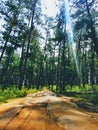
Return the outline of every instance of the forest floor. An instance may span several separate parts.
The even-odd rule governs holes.
[[[98,113],[90,112],[88,112],[88,111],[78,107],[76,103],[72,101],[72,98],[61,95],[57,96],[56,94],[52,92],[47,90],[43,90],[34,94],[31,94],[23,98],[16,99],[12,100],[7,103],[4,103],[0,105],[0,130],[98,130]]]

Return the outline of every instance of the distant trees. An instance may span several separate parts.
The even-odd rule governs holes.
[[[75,30],[76,34],[78,37],[76,38],[77,48],[77,52],[79,59],[79,63],[81,67],[82,77],[83,86],[85,86],[85,84],[90,83],[92,85],[92,89],[95,83],[98,83],[97,81],[98,71],[96,67],[95,66],[96,62],[98,58],[98,36],[97,38],[98,33],[98,29],[97,24],[98,24],[97,15],[98,10],[96,9],[97,5],[98,2],[95,0],[96,1],[90,0],[92,1],[86,0],[82,0],[84,1],[79,0],[77,1],[72,1],[73,3],[73,8],[77,8],[74,11],[73,17],[75,20]]]
[[[23,1],[17,0],[18,1],[9,0],[11,1],[6,1],[2,2],[0,13],[2,18],[4,19],[4,26],[3,24],[4,31],[1,32],[2,36],[1,50],[0,59],[1,64],[3,64],[4,60],[5,60],[6,54],[8,55],[7,62],[5,65],[6,65],[6,69],[2,68],[6,73],[2,75],[5,78],[0,78],[3,80],[4,79],[1,84],[3,84],[3,90],[7,85],[7,82],[4,81],[8,79],[6,75],[8,68],[10,70],[9,66],[10,62],[11,53],[15,53],[16,50],[17,52],[17,48],[20,52],[18,53],[21,53],[19,67],[18,66],[19,70],[18,74],[19,78],[19,80],[18,78],[19,83],[17,83],[19,89],[21,89],[24,81],[24,79],[26,75],[25,73],[27,73],[26,70],[28,60],[30,51],[30,48],[31,38],[33,38],[33,34],[34,24],[37,24],[38,22],[39,17],[41,12],[40,5],[40,1],[31,1],[33,0],[25,1],[27,0]],[[6,85],[4,85],[4,84],[6,83]],[[7,51],[8,53],[6,53]]]
[[[66,28],[66,21],[65,4],[63,0],[57,1],[57,5],[59,9],[55,18],[46,16],[47,15],[42,14],[41,9],[41,1],[39,0],[7,0],[6,1],[2,0],[1,2],[0,15],[4,22],[2,28],[0,32],[0,87],[5,90],[6,88],[14,85],[18,87],[16,88],[22,89],[22,85],[28,88],[39,88],[45,86],[51,87],[52,89],[55,84],[57,91],[62,91],[66,90],[66,85],[70,85],[71,87],[74,85],[79,85],[82,83],[83,87],[85,87],[85,84],[91,84],[94,90],[94,84],[98,84],[98,37],[97,38],[98,32],[98,25],[97,14],[98,10],[96,10],[97,0],[76,0],[72,1],[72,6],[71,10],[72,14],[71,17],[74,28],[74,40],[76,44],[74,50],[77,55],[79,67],[81,73],[79,76],[76,69],[76,65],[70,49],[70,46]]]

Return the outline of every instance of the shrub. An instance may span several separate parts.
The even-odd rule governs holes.
[[[20,97],[24,97],[28,94],[37,92],[39,90],[35,89],[30,89],[24,88],[21,90],[17,89],[19,88],[13,87],[14,88],[10,87],[12,88],[8,88],[3,91],[0,89],[0,102],[7,102],[8,99],[12,99]]]

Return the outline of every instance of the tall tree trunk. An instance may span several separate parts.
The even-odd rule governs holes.
[[[61,65],[62,69],[61,76],[62,74],[61,78],[62,76],[62,81],[61,90],[64,90],[65,88],[65,81],[66,83],[65,78],[65,69],[66,71],[65,66],[65,38],[63,42],[63,46],[62,59],[62,67]]]
[[[21,89],[21,82],[23,73],[23,69],[24,59],[24,52],[25,40],[24,41],[24,42],[22,46],[22,50],[20,59],[19,68],[19,83],[18,86],[19,84],[18,88]]]
[[[5,43],[4,44],[3,50],[2,50],[0,58],[0,63],[3,57],[3,55],[7,47],[8,39],[9,41],[10,34],[12,30],[12,26],[11,26],[8,32]]]
[[[29,31],[27,37],[27,47],[25,59],[23,69],[23,74],[22,72],[21,77],[18,88],[21,90],[22,88],[23,83],[26,70],[27,63],[28,59],[29,50],[30,46],[30,43],[32,32],[34,28],[34,19],[35,9],[37,1],[38,0],[35,0],[33,5],[32,6],[32,10],[31,19],[31,23]]]
[[[94,90],[94,48],[92,43],[91,50],[92,54],[91,55],[91,67],[90,65],[91,69],[91,74],[90,78],[91,84],[92,89]]]
[[[57,72],[56,85],[56,91],[59,91],[60,87],[60,83],[61,82],[60,78],[61,80],[60,75],[61,70],[60,65],[61,63],[60,62],[61,50],[61,45],[60,43],[59,48],[58,59],[57,63],[58,62],[57,68]]]
[[[8,73],[9,65],[11,57],[12,52],[11,54],[10,52],[10,56],[9,54],[8,58],[6,62],[6,65],[5,70],[2,76],[3,78],[3,82],[2,87],[3,91],[6,87],[7,89],[8,81],[8,76],[9,78]]]
[[[93,20],[92,19],[91,13],[90,12],[90,8],[88,2],[88,0],[86,0],[86,5],[88,16],[90,21],[91,33],[91,35],[92,33],[91,38],[94,44],[94,49],[97,55],[98,58],[98,42],[95,29]]]

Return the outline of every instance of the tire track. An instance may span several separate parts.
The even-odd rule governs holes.
[[[2,115],[0,115],[0,130],[7,130],[7,126],[11,123],[14,118],[18,118],[16,117],[20,114],[18,113],[21,113],[21,110],[25,107],[22,106],[20,107],[11,108],[8,112],[7,112]]]
[[[72,102],[71,101],[68,97],[57,97],[53,92],[47,91],[41,91],[43,92],[39,92],[33,95],[33,94],[19,100],[16,100],[16,104],[12,104],[12,108],[11,106],[7,107],[7,109],[4,108],[4,111],[0,109],[1,110],[0,115],[0,130],[90,130],[95,129],[93,130],[98,130],[98,123],[97,118],[98,120],[98,114],[90,113],[89,111],[89,114],[84,110],[80,108],[78,108],[76,104]]]

